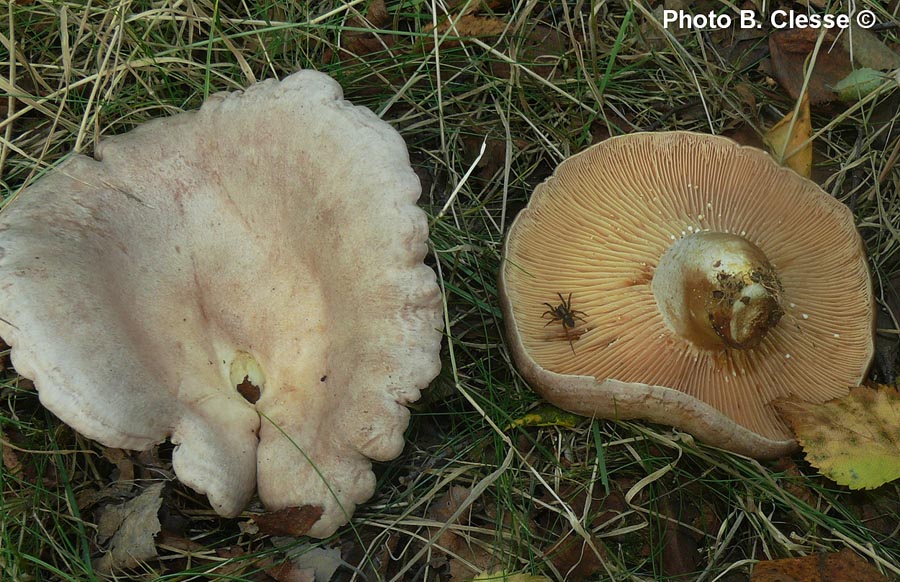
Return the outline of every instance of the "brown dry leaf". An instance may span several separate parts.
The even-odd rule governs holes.
[[[773,471],[784,472],[784,479],[778,479],[785,491],[812,507],[816,507],[816,496],[810,488],[804,484],[806,479],[795,462],[789,457],[781,457],[773,467]]]
[[[435,551],[445,554],[444,558],[449,568],[450,579],[454,581],[469,580],[479,572],[490,571],[498,565],[491,554],[478,545],[470,543],[465,537],[456,534],[451,528],[446,530],[437,537],[439,529],[431,526],[428,537],[435,540]],[[450,521],[453,515],[468,499],[471,493],[470,489],[460,486],[454,486],[428,509],[427,516],[432,520],[453,525],[458,523],[469,525],[470,521],[471,511],[462,513],[456,520]]]
[[[900,68],[900,55],[882,42],[874,32],[863,28],[854,22],[849,30],[844,32],[840,37],[842,49],[853,56],[853,61],[864,67],[886,71]]]
[[[310,570],[303,570],[296,567],[289,561],[274,564],[274,560],[270,558],[261,564],[266,574],[277,582],[316,582],[315,572]]]
[[[3,465],[10,475],[18,475],[22,470],[22,465],[17,452],[10,446],[5,443],[0,444],[0,448],[2,448],[2,457]],[[2,436],[6,437],[6,431],[4,431]]]
[[[10,346],[0,339],[0,372],[3,372],[12,367],[11,366],[9,355]],[[8,103],[4,100],[0,100],[0,117],[6,117],[6,111],[4,109]]]
[[[547,530],[556,530],[558,537],[557,541],[542,549],[544,554],[566,580],[594,579],[603,568],[603,560],[607,559],[606,548],[600,536],[592,536],[589,542],[576,534],[566,525],[561,526],[556,521],[556,512],[554,512],[547,515],[551,517],[551,523],[544,522],[537,526]],[[591,515],[587,530],[592,531],[608,528],[609,522],[617,520],[623,511],[629,508],[617,487],[612,490],[609,495],[604,495],[598,487],[563,485],[557,491],[560,499],[570,506],[574,513],[580,515],[586,514]],[[547,494],[541,500],[549,507],[558,504],[555,496]]]
[[[668,579],[683,577],[694,572],[698,569],[701,556],[699,552],[697,543],[680,524],[682,507],[675,507],[669,497],[663,497],[660,501],[661,517],[665,519],[660,544],[662,548],[661,564],[663,575]]]
[[[537,576],[529,574],[519,573],[510,574],[503,571],[498,571],[494,572],[484,572],[472,579],[472,582],[552,582],[551,579],[544,576]]]
[[[803,557],[758,562],[753,569],[750,578],[751,582],[887,582],[887,578],[865,560],[847,548],[836,553],[814,554]]]
[[[468,37],[477,37],[496,36],[501,34],[506,30],[508,25],[505,21],[492,17],[486,17],[470,15],[465,15],[455,18],[446,19],[437,25],[437,33],[442,34],[449,32],[451,36]],[[425,27],[424,32],[431,32],[434,27],[430,25]]]
[[[790,424],[806,454],[808,462],[829,478],[852,489],[873,489],[900,477],[900,392],[895,388],[884,386],[874,389],[865,386],[852,389],[847,396],[821,404],[816,404],[790,399],[779,399],[773,403],[777,410]]]
[[[347,28],[358,28],[370,30],[348,30],[341,35],[341,50],[326,50],[323,59],[327,64],[336,61],[357,61],[359,57],[381,52],[393,46],[395,41],[394,36],[376,33],[375,29],[386,29],[392,20],[383,0],[372,0],[368,7],[364,18],[351,18],[347,24]]]
[[[600,554],[600,557],[584,539],[576,535],[565,535],[559,540],[545,553],[558,571],[568,580],[580,580],[592,578],[603,569],[603,564],[606,557],[605,547],[600,538],[595,536],[592,538],[593,544]]]
[[[775,159],[781,164],[790,168],[802,176],[810,178],[812,171],[812,131],[809,104],[806,94],[803,95],[796,120],[794,122],[794,110],[790,112],[768,131],[764,139],[765,143]]]
[[[276,537],[271,540],[274,546],[284,552],[294,569],[309,574],[311,573],[316,581],[323,582],[331,580],[338,568],[343,564],[340,548],[323,546],[318,544],[302,543],[298,545],[293,538]]]
[[[570,48],[570,38],[558,28],[538,23],[525,33],[525,38],[516,54],[518,63],[543,79],[550,79],[562,75],[562,62]],[[500,60],[490,60],[489,67],[493,75],[506,79],[514,78],[514,67],[507,62]],[[522,79],[526,80],[530,77],[522,74]]]
[[[455,38],[474,37],[489,37],[498,36],[508,29],[508,23],[497,18],[467,15],[448,18],[437,24],[436,30],[439,36],[447,34],[448,38],[440,44],[445,48],[459,46],[461,42]],[[425,38],[423,45],[426,50],[431,50],[434,46],[433,34]],[[431,24],[423,28],[424,33],[431,33],[436,29]]]
[[[251,569],[255,570],[258,566],[250,560],[239,559],[229,562],[223,562],[215,568],[214,572],[218,579],[227,580],[231,577],[237,578]],[[224,559],[241,558],[247,554],[240,546],[234,545],[222,548],[217,548],[215,551],[216,557]],[[190,552],[200,553],[206,550],[206,546],[198,543],[199,548],[184,547],[185,553]],[[169,538],[163,539],[167,532],[163,531],[159,536],[160,546],[169,546]],[[184,544],[183,540],[177,540],[183,545],[176,545],[175,548],[181,548]]]
[[[463,14],[473,14],[479,12],[497,12],[508,8],[511,4],[511,0],[451,0],[448,4],[448,10],[453,11],[464,10]]]
[[[742,145],[753,147],[759,149],[765,149],[765,144],[762,137],[753,126],[744,123],[734,128],[724,131],[722,135],[731,139]]]
[[[805,65],[807,58],[813,53],[819,33],[819,29],[807,28],[779,30],[771,34],[769,38],[772,72],[777,81],[788,93],[795,100],[799,98],[804,78]],[[829,102],[837,99],[837,95],[831,88],[853,71],[849,54],[838,46],[833,45],[835,35],[828,33],[822,43],[808,85],[809,102],[813,105]]]
[[[53,464],[45,464],[39,478],[39,469],[34,455],[29,453],[26,449],[26,439],[17,429],[4,429],[0,435],[0,450],[2,450],[2,457],[3,465],[10,475],[17,476],[29,483],[37,485],[40,480],[41,487],[52,488],[58,485],[56,469]]]
[[[134,568],[143,561],[156,557],[155,536],[162,530],[158,517],[158,512],[162,504],[162,493],[165,484],[161,482],[152,485],[138,496],[120,505],[109,505],[104,508],[98,524],[98,537],[101,544],[110,539],[108,551],[96,561],[95,567],[101,572],[108,573],[122,569]]]
[[[390,16],[385,4],[385,0],[372,0],[367,7],[366,18],[372,25],[378,28],[384,27],[390,20]]]
[[[320,506],[307,505],[299,507],[289,507],[277,511],[250,516],[257,526],[260,533],[267,535],[293,536],[298,537],[306,534],[322,515],[324,509]]]
[[[122,493],[126,493],[130,492],[134,484],[135,473],[134,470],[134,464],[126,451],[114,448],[104,448],[103,456],[117,467],[114,473],[115,481],[111,488]]]

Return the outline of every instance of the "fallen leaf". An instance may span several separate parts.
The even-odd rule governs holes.
[[[215,551],[216,556],[227,561],[221,562],[213,571],[218,579],[227,580],[231,577],[235,579],[251,569],[255,570],[259,566],[251,560],[243,559],[247,553],[239,546],[233,545],[228,547],[218,548]],[[192,552],[200,553],[207,549],[204,545],[197,543],[200,548],[173,546],[187,553]],[[160,536],[161,545],[170,546],[171,539],[162,539],[166,534],[165,530]]]
[[[820,31],[813,28],[797,28],[775,31],[769,38],[772,73],[777,81],[794,100],[799,99],[805,75],[807,59],[813,53]],[[837,96],[832,87],[852,72],[852,65],[849,54],[839,47],[833,45],[835,35],[828,33],[822,43],[812,70],[807,88],[810,104],[815,105],[835,100]]]
[[[891,299],[887,299],[887,307],[878,306],[876,313],[876,328],[886,332],[876,331],[874,339],[874,345],[875,351],[870,378],[877,383],[896,385],[898,379],[897,374],[898,355],[900,355],[900,338],[894,333],[889,333],[895,329],[894,317],[890,315]],[[887,295],[893,292],[889,285],[883,285],[884,294]],[[900,315],[900,311],[894,311],[895,315]]]
[[[451,581],[468,580],[480,572],[491,570],[498,565],[492,555],[480,546],[472,543],[467,536],[458,535],[451,527],[438,534],[440,529],[436,527],[429,527],[429,536],[433,541],[436,558],[432,560],[435,565],[441,566],[443,561],[448,568]],[[455,520],[451,521],[452,515],[468,500],[472,490],[461,486],[454,486],[428,509],[427,516],[432,520],[443,523],[470,525],[471,513],[471,506]]]
[[[872,493],[864,492],[858,492],[848,499],[848,508],[853,514],[868,530],[878,533],[886,539],[894,539],[898,522],[897,517],[900,513],[900,498],[881,494],[880,490]]]
[[[812,173],[812,132],[809,103],[805,93],[802,98],[796,120],[794,120],[794,110],[791,111],[766,133],[764,140],[769,150],[773,156],[780,164],[785,165],[804,177],[809,178]]]
[[[850,29],[845,31],[840,37],[843,50],[852,55],[853,61],[864,67],[879,70],[894,70],[900,68],[900,55],[880,41],[876,34],[861,27],[853,22]]]
[[[297,507],[290,507],[275,511],[251,516],[252,521],[257,525],[259,532],[266,535],[281,536],[291,536],[298,537],[306,534],[321,516],[324,510],[321,506],[308,505]]]
[[[508,23],[497,18],[468,15],[458,16],[459,17],[445,19],[436,26],[438,34],[449,33],[450,36],[461,37],[482,37],[497,36],[503,33],[509,27]],[[432,32],[436,27],[429,25],[424,28],[424,32]]]
[[[605,547],[599,537],[592,536],[593,547],[597,548],[597,552],[581,537],[576,535],[572,532],[567,532],[545,552],[554,566],[563,576],[567,580],[583,580],[592,578],[602,570],[606,554]]]
[[[295,569],[312,574],[313,579],[317,582],[328,582],[343,562],[340,549],[303,542],[298,544],[296,539],[277,537],[272,540],[274,546],[282,550],[289,559]]]
[[[156,557],[155,536],[162,530],[157,516],[162,503],[162,493],[165,483],[159,482],[150,486],[138,496],[120,505],[109,505],[104,508],[98,524],[98,537],[101,544],[109,540],[109,547],[106,553],[97,560],[95,567],[103,573],[110,573],[116,570],[134,568],[143,561]]]
[[[520,43],[516,43],[516,62],[536,75],[544,79],[550,79],[563,75],[563,63],[570,49],[570,39],[559,28],[538,24],[529,29],[517,31],[517,37],[524,37]],[[492,59],[488,62],[491,73],[503,79],[511,79],[519,75],[517,67],[505,61]],[[521,74],[522,82],[528,82],[532,76]]]
[[[296,567],[289,561],[286,561],[276,564],[271,559],[261,564],[261,565],[269,577],[277,582],[316,582],[315,573],[311,570],[303,570]]]
[[[40,484],[43,488],[52,488],[58,485],[55,465],[41,462],[27,450],[27,442],[23,434],[14,428],[4,428],[0,434],[0,450],[2,450],[2,462],[9,475],[16,476],[34,485]]]
[[[451,0],[448,4],[448,9],[452,11],[464,10],[463,14],[472,14],[480,11],[489,12],[499,12],[506,8],[511,4],[510,0]]]
[[[849,549],[845,548],[836,553],[813,554],[803,557],[758,562],[753,568],[750,579],[751,582],[887,582],[887,578],[865,560]]]
[[[847,396],[820,405],[791,399],[776,400],[773,404],[792,427],[805,452],[808,462],[829,478],[852,489],[873,489],[900,477],[900,392],[895,388],[880,385],[878,389],[859,387],[852,389]]]
[[[129,493],[133,487],[135,475],[134,464],[127,452],[121,449],[107,447],[103,451],[103,457],[115,465],[116,469],[113,473],[114,482],[111,488],[121,493]]]
[[[701,556],[696,542],[680,524],[680,515],[681,507],[675,507],[668,497],[663,497],[660,501],[660,518],[665,519],[661,539],[659,543],[662,548],[661,563],[663,577],[667,579],[683,577],[695,572],[699,566]]]
[[[484,572],[472,579],[472,582],[553,582],[548,577],[521,573],[517,574],[510,574],[500,571],[490,573]]]
[[[395,41],[394,37],[390,35],[379,33],[378,30],[385,29],[390,22],[391,18],[386,8],[384,0],[372,0],[367,9],[365,18],[354,17],[347,22],[347,30],[341,36],[340,50],[332,52],[329,48],[322,57],[326,62],[341,61],[356,62],[361,57],[375,53],[379,53],[393,46]]]
[[[754,127],[745,123],[743,123],[734,128],[724,131],[722,135],[731,139],[742,145],[753,147],[759,149],[765,149],[765,143],[762,137]]]
[[[773,467],[773,471],[783,472],[784,476],[778,479],[779,483],[786,492],[801,500],[807,505],[811,507],[816,507],[816,497],[811,488],[806,485],[808,481],[792,458],[788,457],[781,457]]]
[[[520,427],[537,427],[558,426],[568,428],[572,428],[578,425],[583,418],[548,404],[541,404],[524,415],[514,420],[504,427],[504,430]]]
[[[342,559],[347,566],[358,574],[358,580],[387,580],[391,578],[389,572],[404,555],[398,549],[402,535],[396,530],[389,530],[385,531],[371,527],[359,526],[351,533],[354,535],[344,537],[342,545]]]
[[[847,102],[856,102],[879,88],[886,78],[885,74],[870,68],[862,68],[854,71],[846,77],[834,85],[833,89],[838,95],[841,100]]]

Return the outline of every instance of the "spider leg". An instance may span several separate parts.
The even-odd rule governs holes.
[[[575,353],[574,346],[570,331],[575,327],[570,328],[563,320],[563,327],[566,338],[570,346],[572,352],[574,356]]]
[[[556,312],[555,308],[548,303],[543,303],[551,309],[544,312],[541,317],[543,318],[549,315],[551,319],[548,323],[546,323],[544,327],[546,327],[559,320],[559,316]]]

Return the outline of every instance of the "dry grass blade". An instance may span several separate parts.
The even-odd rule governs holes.
[[[850,493],[824,481],[798,457],[795,464],[764,464],[720,451],[663,427],[589,419],[575,425],[506,428],[533,408],[537,398],[512,367],[503,335],[495,287],[505,229],[560,160],[604,138],[634,131],[682,130],[758,136],[799,105],[770,68],[769,30],[677,31],[663,26],[660,3],[639,2],[490,0],[150,1],[73,2],[18,0],[0,8],[0,183],[5,203],[75,150],[90,154],[99,141],[155,118],[198,107],[210,93],[242,89],[255,80],[284,77],[300,68],[317,68],[339,80],[351,102],[371,108],[397,127],[407,142],[431,225],[431,264],[444,292],[446,328],[444,370],[413,411],[404,454],[379,466],[376,494],[334,538],[318,545],[344,561],[333,580],[449,580],[453,574],[437,539],[449,532],[473,554],[489,553],[492,573],[515,572],[554,579],[667,580],[679,574],[702,581],[746,579],[757,560],[850,549],[893,576],[900,561],[900,490],[895,482],[873,492]],[[171,444],[129,457],[130,469],[67,428],[41,407],[34,389],[10,367],[9,350],[0,345],[0,424],[5,464],[0,475],[0,580],[96,580],[98,508],[126,489],[171,477]],[[854,211],[868,250],[879,297],[896,306],[888,284],[900,275],[900,86],[888,78],[878,89],[849,104],[810,103],[808,118],[815,131],[801,140],[812,156],[811,178]],[[246,519],[220,520],[201,497],[175,483],[161,507],[157,554],[139,566],[143,580],[196,580],[219,576],[268,582],[296,574],[290,554]],[[888,26],[865,34],[884,63],[898,53],[898,27]],[[454,514],[438,523],[428,509],[455,486],[472,492]],[[890,26],[898,17],[871,0],[859,2]],[[813,84],[815,68],[793,79],[799,93]],[[702,9],[729,14],[733,4],[711,0]],[[817,35],[811,51],[827,52],[832,46]]]

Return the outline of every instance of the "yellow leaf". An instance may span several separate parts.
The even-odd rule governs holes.
[[[805,91],[802,96],[796,119],[794,121],[794,111],[790,112],[766,133],[764,140],[771,153],[780,164],[785,165],[804,177],[810,178],[812,169],[812,144],[811,140],[812,132],[808,95]]]
[[[825,476],[852,489],[873,489],[900,477],[900,392],[895,388],[881,386],[877,389],[859,387],[852,389],[847,396],[820,405],[791,399],[777,400],[773,403],[781,415],[789,422],[806,454],[807,460]]]
[[[542,404],[519,418],[514,420],[504,427],[504,430],[520,427],[535,427],[558,426],[569,428],[574,428],[583,419],[577,415],[570,413],[548,404]]]

